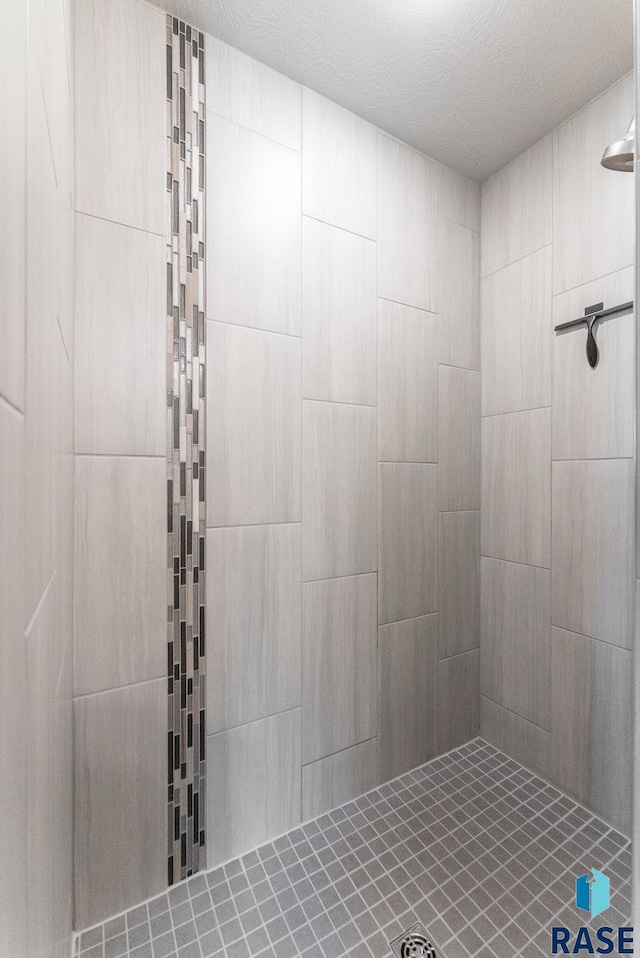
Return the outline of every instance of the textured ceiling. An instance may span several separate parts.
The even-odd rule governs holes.
[[[633,68],[632,29],[632,0],[159,0],[162,7],[319,92],[474,179],[481,182]]]

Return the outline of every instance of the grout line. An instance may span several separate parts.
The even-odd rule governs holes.
[[[302,762],[302,768],[308,768],[319,763],[330,759],[364,745],[377,740],[378,736],[377,733],[363,740],[357,742],[328,754],[307,762]],[[307,821],[314,821],[318,818],[334,809],[329,809],[328,811],[322,812]],[[354,801],[352,799],[348,801]]]
[[[301,144],[299,148],[294,147],[263,132],[259,131],[254,128],[241,123],[209,107],[205,104],[205,113],[222,120],[231,125],[275,144],[296,154],[302,159],[302,123],[301,126]]]
[[[378,294],[377,299],[397,305],[416,310],[420,312],[425,313],[432,317],[438,317],[439,313],[434,310],[428,310],[423,307],[419,307],[411,304],[381,296]]]
[[[534,249],[512,261],[501,266],[485,274],[481,272],[480,279],[480,284],[484,280],[494,276],[499,273],[547,249],[551,249],[553,244],[549,241],[541,246]]]
[[[24,410],[21,409],[5,396],[0,392],[0,408],[3,404],[10,410],[14,413],[21,417],[24,417]]]
[[[74,702],[92,697],[118,692],[126,689],[130,689],[148,685],[162,681],[166,682],[166,675],[164,671],[161,675],[148,679],[116,686],[110,688],[72,695]]]
[[[290,333],[279,330],[275,330],[254,326],[248,324],[231,322],[212,318],[205,316],[205,321],[220,327],[244,330],[250,330],[256,333],[268,335],[282,336],[293,340],[301,341],[301,334]]]
[[[74,206],[72,209],[73,213],[77,216],[85,217],[118,226],[127,229],[132,229],[150,236],[160,237],[166,245],[166,234],[160,233],[137,226],[133,224],[123,222],[95,214],[79,209]],[[163,196],[166,191],[163,189]]]
[[[371,243],[377,244],[377,239],[371,237],[359,232],[352,230],[316,216],[303,212],[302,214],[303,226],[305,219],[319,223],[333,229],[336,229]]]

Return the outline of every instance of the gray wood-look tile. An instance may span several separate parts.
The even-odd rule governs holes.
[[[274,140],[295,150],[301,150],[301,86],[296,82],[211,35],[207,35],[205,42],[206,66],[206,106],[209,111]]]
[[[547,778],[549,777],[550,733],[534,725],[482,695],[481,696],[481,736],[492,744],[532,770]]]
[[[554,219],[553,228],[553,291],[558,294],[633,264],[635,252],[635,230],[634,182],[631,176],[616,176],[591,158],[599,159],[605,146],[622,138],[634,112],[634,88],[633,75],[629,74],[553,132],[554,163],[553,186]]]
[[[209,736],[207,740],[207,759],[215,773],[209,777],[207,800],[208,853],[207,866],[211,867],[250,850],[299,824],[301,817],[301,782],[300,709],[294,709],[255,722]]]
[[[303,544],[303,579],[310,580],[375,571],[377,566],[377,489],[376,408],[306,401],[303,405],[303,509],[302,522]]]
[[[215,666],[207,671],[207,732],[212,733],[250,722],[300,705],[301,635],[301,548],[299,524],[280,524],[271,526],[254,526],[207,530],[207,604],[213,627],[208,630],[208,653]]]
[[[73,885],[73,709],[71,631],[66,632],[62,605],[66,600],[62,577],[57,572],[50,581],[24,636],[27,660],[27,695],[20,708],[21,716],[26,726],[26,750],[28,774],[26,796],[27,916],[29,954],[46,956],[65,953],[70,937],[69,899]]]
[[[438,697],[438,752],[445,752],[477,736],[480,728],[480,674],[480,650],[476,649],[439,661]]]
[[[552,339],[551,314],[552,307],[551,284],[551,247],[547,246],[482,279],[481,285],[482,373],[482,413],[485,416],[551,405],[551,345]]]
[[[0,721],[3,733],[0,739],[0,760],[5,768],[10,770],[0,792],[0,812],[3,824],[3,841],[0,848],[0,890],[3,896],[3,921],[0,930],[0,950],[8,954],[26,955],[26,859],[25,852],[27,784],[27,759],[35,760],[26,752],[25,703],[27,697],[25,644],[23,638],[25,623],[24,597],[17,574],[24,560],[23,532],[24,512],[24,419],[16,410],[0,398],[0,446],[3,451],[0,461],[0,526],[3,531],[3,546],[0,552],[0,650],[3,666],[0,672]]]
[[[303,186],[302,201],[304,214],[373,239],[377,233],[377,127],[305,87],[302,94],[303,114]]]
[[[554,627],[552,631],[552,682],[550,775],[552,780],[625,834],[630,835],[632,813],[632,745],[633,741],[632,670],[632,652]]]
[[[478,233],[442,217],[440,218],[439,263],[439,358],[441,363],[473,369],[480,369],[480,242]]]
[[[74,343],[76,452],[124,455],[166,455],[166,334],[158,320],[165,310],[166,241],[161,237],[80,214],[75,217],[75,336]]]
[[[207,523],[212,526],[299,521],[301,512],[300,495],[301,444],[300,431],[300,341],[296,338],[219,323],[208,322],[207,406]]]
[[[302,767],[302,821],[309,820],[360,796],[378,785],[377,756],[377,739],[374,738]]]
[[[545,569],[483,557],[481,561],[481,684],[482,694],[543,729],[549,730],[550,687],[550,571]]]
[[[476,648],[480,645],[480,515],[478,511],[440,513],[439,520],[439,630],[440,636],[439,651],[440,659]]]
[[[627,459],[560,462],[553,463],[552,619],[553,625],[630,649],[632,645],[634,566],[633,559],[634,461]]]
[[[379,561],[378,610],[379,624],[385,624],[438,611],[438,541],[437,464],[382,463],[379,468]]]
[[[460,225],[479,232],[480,228],[481,196],[481,188],[479,184],[463,176],[447,166],[440,164],[439,169],[440,215]]]
[[[305,764],[309,763],[375,736],[377,723],[376,648],[377,633],[376,608],[377,580],[375,573],[303,583],[302,729],[302,757]]]
[[[70,207],[69,183],[64,194],[67,169],[54,167],[52,138],[58,147],[68,134],[67,124],[58,122],[58,115],[47,113],[39,78],[52,71],[39,62],[30,73],[38,95],[29,96],[28,125],[29,161],[26,165],[27,205],[24,214],[28,224],[28,254],[26,294],[26,353],[20,361],[28,360],[24,389],[25,460],[29,465],[24,474],[25,487],[24,536],[26,574],[21,578],[27,621],[33,614],[54,571],[73,559],[65,557],[63,564],[59,562],[71,541],[73,468],[73,368],[73,213]],[[30,28],[41,35],[42,25],[30,6]],[[43,18],[49,19],[42,7]]]
[[[167,861],[166,836],[166,718],[167,702],[166,679],[153,681],[79,698],[74,701],[74,873],[76,927],[86,928],[166,889]]]
[[[80,695],[163,676],[166,668],[166,501],[166,463],[161,459],[144,458],[84,457],[76,457],[75,482],[75,568],[74,693]]]
[[[24,0],[3,6],[2,30],[0,34],[0,55],[6,71],[5,76],[12,78],[11,96],[3,97],[0,109],[1,129],[12,133],[2,137],[0,144],[0,164],[3,174],[0,184],[0,206],[6,223],[24,223],[26,204],[25,149],[27,129],[27,70],[28,4]],[[3,305],[0,326],[3,347],[0,353],[0,394],[17,408],[24,409],[25,347],[26,245],[24,229],[3,230],[0,240],[0,284]],[[0,942],[6,942],[7,951],[11,951],[12,932],[8,928]],[[14,920],[9,906],[7,910],[7,924],[13,926]],[[15,951],[19,947],[16,938]]]
[[[380,299],[378,303],[378,454],[381,461],[403,461],[436,462],[438,457],[438,320],[434,314]]]
[[[75,210],[165,235],[166,173],[166,22],[164,12],[145,3],[116,0],[105,4],[97,0],[85,0],[75,8],[75,37]]]
[[[630,458],[634,454],[635,322],[633,310],[597,322],[595,330],[600,357],[597,367],[593,369],[587,364],[585,352],[586,331],[584,327],[555,334],[553,342],[553,405],[552,450],[554,459]],[[553,298],[553,326],[584,315],[585,308],[602,301],[606,308],[634,300],[634,268],[631,267]]]
[[[482,186],[481,273],[485,276],[552,242],[552,134],[539,141],[488,180]]]
[[[423,763],[438,752],[438,614],[433,614],[379,627],[378,633],[379,672],[378,676],[379,702],[378,736],[379,754],[379,782],[384,782]]]
[[[483,555],[549,568],[550,562],[551,470],[551,418],[549,409],[537,409],[482,419],[482,484],[481,549]]]
[[[218,116],[208,113],[206,166],[207,184],[206,192],[208,257],[207,276],[207,317],[215,320],[300,336],[301,298],[301,160],[300,153]]]
[[[378,293],[380,297],[435,312],[438,308],[438,190],[439,170],[438,165],[413,149],[383,134],[378,135]]]
[[[302,390],[305,398],[369,405],[376,405],[376,252],[375,243],[354,234],[303,216],[302,229],[303,243],[302,301],[303,319],[302,352]]]
[[[480,475],[481,468],[480,449],[481,428],[480,407],[480,373],[476,371],[441,365],[439,369],[439,506],[441,511],[476,510],[480,508],[480,494],[481,490]]]

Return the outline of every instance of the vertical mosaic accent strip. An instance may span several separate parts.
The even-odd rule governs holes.
[[[204,211],[205,85],[204,36],[180,20],[167,16],[167,372],[168,677],[168,885],[188,877],[205,864],[205,528],[205,338]]]

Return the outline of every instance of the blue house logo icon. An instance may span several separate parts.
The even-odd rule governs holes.
[[[610,907],[610,879],[603,873],[592,867],[591,872],[576,879],[576,908],[589,912],[592,918]]]

